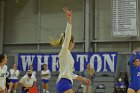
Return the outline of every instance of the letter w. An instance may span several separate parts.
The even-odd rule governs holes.
[[[35,55],[30,56],[32,55],[25,56],[27,55],[22,55],[21,57],[23,69],[23,71],[26,71],[27,64],[28,66],[31,65],[33,63]]]

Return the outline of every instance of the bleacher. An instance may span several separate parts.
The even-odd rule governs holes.
[[[99,73],[95,73],[95,78],[93,80],[93,93],[99,92],[101,91],[99,90],[104,91],[100,89],[96,89],[97,87],[97,86],[102,85],[104,85],[104,89],[105,93],[113,93],[114,91],[114,82],[115,74],[111,72],[97,72]],[[95,92],[95,88],[96,90]]]

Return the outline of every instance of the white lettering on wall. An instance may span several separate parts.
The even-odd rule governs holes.
[[[28,66],[32,64],[34,60],[35,56],[36,55],[24,55],[20,56],[22,61],[23,71],[26,71],[26,67],[28,64]]]
[[[104,70],[102,71],[109,71],[107,69],[107,65],[106,67],[107,63],[110,69],[112,73],[113,71],[114,73],[114,60],[116,55],[114,54],[113,53],[110,58],[110,55],[106,54],[103,54],[104,58]],[[111,58],[112,58],[112,59],[111,60]]]
[[[88,55],[77,55],[77,62],[81,61],[80,62],[80,71],[83,71],[84,69],[84,62],[88,62]]]
[[[97,59],[97,71],[95,72],[100,72],[100,71],[102,68],[102,60],[100,56],[96,54],[95,54],[91,56],[90,61],[90,65],[93,66],[94,66],[94,61],[96,57]]]
[[[52,57],[52,71],[56,71],[57,68],[59,68],[59,60],[56,59],[58,59],[58,55],[54,55],[50,56]]]

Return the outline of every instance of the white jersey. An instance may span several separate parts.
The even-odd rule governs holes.
[[[32,87],[35,81],[36,82],[37,81],[35,77],[35,76],[32,75],[30,79],[26,74],[25,76],[23,76],[19,82],[23,84],[25,88],[26,87]]]
[[[74,60],[68,48],[69,48],[69,44],[71,39],[71,33],[72,25],[68,23],[67,22],[67,27],[65,31],[65,38],[63,43],[62,48],[59,54],[59,63],[60,67],[59,70],[60,74],[59,72],[59,78],[58,76],[57,82],[62,78],[66,78],[70,80],[71,80],[72,84],[73,83],[73,79],[77,78],[78,75],[74,74],[73,75],[74,65]]]
[[[10,69],[10,79],[18,79],[20,73],[19,70],[14,71],[16,70],[12,69]]]
[[[32,71],[32,76],[33,74],[36,78],[36,71]]]
[[[49,79],[51,76],[51,74],[49,70],[44,71],[46,70],[42,70],[41,73],[43,75],[47,74],[45,75],[47,76],[42,76],[42,79]]]
[[[3,65],[5,66],[0,67],[0,86],[2,89],[3,91],[5,89],[6,79],[7,67],[7,65]]]

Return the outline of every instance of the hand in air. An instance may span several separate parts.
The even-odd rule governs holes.
[[[135,50],[134,48],[133,53],[136,54],[137,52],[136,48]]]
[[[64,11],[66,16],[67,22],[71,24],[72,18],[72,10],[68,10],[67,7],[64,7],[63,10]]]

